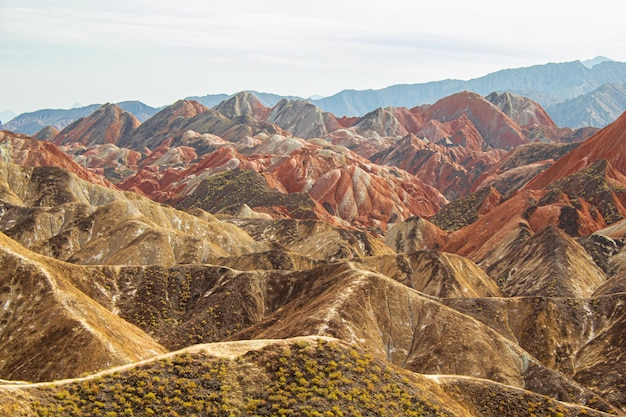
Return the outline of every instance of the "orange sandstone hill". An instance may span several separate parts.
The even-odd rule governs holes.
[[[110,143],[114,144],[121,138],[129,134],[141,124],[132,114],[123,110],[114,104],[107,103],[88,116],[80,119],[67,126],[54,137],[53,142],[58,145],[69,145],[73,144],[92,145]]]
[[[626,112],[615,121],[601,130],[574,150],[554,164],[550,169],[533,179],[526,187],[534,189],[544,187],[550,182],[560,178],[564,177],[589,166],[595,162],[601,160],[605,160],[609,162],[611,166],[621,173],[626,175],[626,154],[622,151],[626,145]]]

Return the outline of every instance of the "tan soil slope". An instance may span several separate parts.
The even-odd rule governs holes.
[[[0,377],[4,379],[46,381],[77,376],[82,373],[138,361],[164,352],[164,348],[143,332],[110,312],[72,285],[72,279],[80,279],[85,273],[81,267],[63,266],[61,262],[32,253],[4,235],[0,233],[0,299],[3,307],[0,311]]]
[[[546,368],[517,345],[481,323],[444,305],[382,275],[359,269],[358,265],[342,263],[326,267],[324,272],[317,270],[315,282],[309,278],[302,283],[300,294],[295,288],[291,294],[292,300],[257,324],[231,337],[237,339],[264,338],[283,338],[298,335],[326,335],[367,347],[377,356],[416,372],[431,374],[457,374],[487,379],[529,389],[567,401],[579,402],[596,397],[592,393],[558,372]],[[602,400],[596,399],[604,407],[608,407]]]
[[[248,234],[230,224],[221,222],[211,216],[207,216],[203,219],[157,203],[133,193],[125,193],[89,183],[59,168],[47,167],[24,167],[0,162],[0,189],[4,190],[3,195],[4,209],[0,217],[0,230],[34,251],[60,259],[82,264],[169,264],[195,262],[206,262],[210,257],[240,254],[262,249],[263,245],[253,241]]]
[[[623,360],[626,353],[626,347],[623,336],[626,326],[625,302],[626,292],[604,296],[596,296],[592,298],[564,298],[530,297],[467,299],[447,299],[445,303],[463,313],[474,317],[492,328],[502,335],[514,341],[549,368],[559,370],[572,379],[596,392],[623,410],[626,410],[626,368]]]

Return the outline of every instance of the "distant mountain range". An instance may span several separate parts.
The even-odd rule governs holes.
[[[606,125],[608,121],[616,119],[626,110],[626,83],[621,84],[607,83],[588,93],[545,108],[556,123],[560,126],[566,126],[574,128],[585,126],[602,127]]]
[[[548,108],[564,101],[590,93],[608,83],[623,84],[626,80],[626,63],[611,61],[604,61],[589,68],[579,61],[563,63],[553,63],[522,68],[502,70],[482,77],[466,81],[456,80],[447,80],[418,84],[395,85],[378,90],[366,90],[362,91],[346,90],[332,96],[312,101],[321,108],[337,115],[355,116],[366,113],[380,107],[393,106],[402,106],[410,108],[422,104],[430,104],[443,97],[465,90],[484,95],[494,92],[509,92],[531,98],[544,107]],[[613,116],[602,120],[604,125],[615,119]]]
[[[604,57],[597,57],[590,60],[547,64],[521,68],[501,70],[481,77],[465,81],[452,79],[416,84],[399,84],[376,90],[345,90],[328,97],[312,99],[251,91],[264,106],[273,107],[282,99],[309,101],[324,111],[332,113],[337,116],[360,116],[377,109],[391,106],[411,108],[420,105],[433,103],[442,98],[461,91],[471,91],[485,96],[493,92],[508,92],[531,98],[543,106],[558,126],[577,128],[585,126],[604,127],[626,110],[626,63],[614,61]],[[95,105],[65,110],[43,110],[22,114],[1,125],[2,129],[33,135],[45,126],[52,126],[60,130],[77,119],[87,116],[101,105]],[[143,122],[160,110],[136,101],[117,103],[123,109],[128,111]],[[207,107],[213,107],[235,95],[211,94],[203,96],[192,96],[185,99],[197,101]]]
[[[275,94],[254,91],[247,91],[255,96],[262,105],[269,107],[274,107],[281,99],[294,100],[308,100],[304,98],[296,96],[283,96]],[[184,99],[187,100],[195,100],[207,107],[211,108],[236,95],[236,94],[229,95],[225,94],[210,94],[203,96],[191,96]]]

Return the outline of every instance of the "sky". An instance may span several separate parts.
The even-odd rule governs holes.
[[[511,2],[485,0],[463,1],[439,0],[426,3],[412,0],[357,1],[321,0],[310,2],[271,0],[208,1],[204,0],[117,0],[97,1],[75,0],[0,0],[0,111],[11,110],[17,114],[44,108],[69,108],[74,105],[138,100],[155,107],[169,104],[188,96],[237,92],[251,90],[304,97],[332,95],[344,89],[377,89],[396,84],[420,83],[445,79],[472,79],[503,69],[588,59],[601,55],[619,61],[626,61],[626,2],[562,0]]]

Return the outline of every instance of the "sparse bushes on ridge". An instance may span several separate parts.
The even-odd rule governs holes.
[[[439,409],[405,377],[397,370],[363,352],[320,339],[281,346],[272,346],[256,351],[252,351],[232,361],[211,357],[204,353],[182,354],[125,371],[69,384],[40,389],[35,394],[40,400],[33,404],[35,414],[42,417],[55,416],[207,416],[446,416],[451,414]]]

